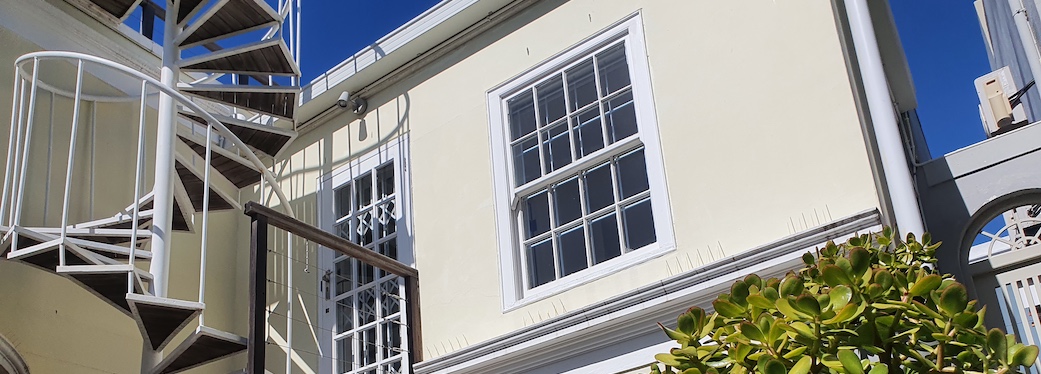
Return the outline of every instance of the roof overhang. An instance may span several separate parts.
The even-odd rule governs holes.
[[[356,93],[433,49],[516,0],[444,0],[417,17],[352,56],[313,80],[306,86],[302,88],[296,120],[298,124],[305,124],[322,114],[335,105],[340,93],[344,91]]]

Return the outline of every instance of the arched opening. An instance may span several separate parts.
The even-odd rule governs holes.
[[[9,341],[2,335],[0,335],[0,374],[28,374],[29,370],[28,366]]]

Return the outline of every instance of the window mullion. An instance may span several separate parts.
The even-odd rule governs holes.
[[[595,102],[597,106],[597,110],[599,113],[599,117],[601,124],[602,135],[605,148],[610,144],[608,133],[608,125],[606,115],[603,109],[602,84],[600,77],[600,71],[598,59],[594,53],[592,59],[594,69],[593,73],[596,91],[597,99]]]
[[[546,166],[547,155],[544,154],[543,143],[544,142],[542,128],[543,124],[539,114],[539,108],[538,90],[534,87],[532,87],[532,96],[533,100],[532,105],[535,118],[535,137],[537,142],[536,146],[538,150],[540,162],[539,163],[541,173],[540,178],[548,173]]]
[[[581,219],[584,232],[587,264],[587,268],[592,267],[595,263],[593,256],[593,246],[591,228],[589,221],[590,214],[587,214],[588,208],[586,200],[587,193],[586,188],[586,183],[584,183],[584,171],[581,171],[577,176],[579,191],[580,206],[582,217]]]
[[[617,168],[617,157],[612,157],[610,163],[612,175],[612,184],[615,204],[616,220],[619,230],[618,229],[621,253],[626,253],[628,249],[626,245],[625,238],[626,234],[625,230],[621,200],[620,186],[618,180],[620,174]]]
[[[555,185],[551,185],[546,188],[550,224],[549,222],[549,231],[551,240],[554,263],[555,279],[561,278],[562,274],[562,265],[560,259],[561,251],[559,242],[557,237],[558,231],[557,214],[555,205],[556,197]]]
[[[564,118],[566,122],[565,125],[569,134],[569,145],[571,152],[571,161],[574,162],[579,158],[576,145],[577,140],[575,132],[572,125],[572,120],[571,102],[567,71],[566,70],[561,73],[565,110],[565,114]]]

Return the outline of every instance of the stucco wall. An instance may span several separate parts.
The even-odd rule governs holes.
[[[729,256],[804,229],[878,206],[877,198],[830,5],[826,2],[762,1],[755,2],[578,0],[541,2],[393,86],[368,98],[372,109],[360,121],[348,113],[329,120],[297,139],[278,168],[294,201],[304,207],[315,203],[316,180],[385,139],[409,132],[411,156],[408,167],[411,174],[416,265],[421,273],[424,353],[428,359],[492,338],[696,267],[709,266],[710,257]],[[642,16],[677,246],[674,252],[508,312],[502,310],[486,92],[638,10]],[[304,220],[315,222],[315,215],[301,215]]]

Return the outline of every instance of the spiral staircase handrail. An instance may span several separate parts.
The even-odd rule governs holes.
[[[220,135],[231,141],[235,145],[244,150],[243,154],[260,172],[271,188],[275,193],[287,215],[296,218],[289,201],[268,169],[244,142],[233,133],[218,120],[205,110],[175,89],[166,86],[157,80],[116,62],[95,56],[76,52],[64,51],[39,51],[25,54],[19,57],[15,62],[15,68],[20,70],[21,65],[26,62],[34,60],[43,60],[47,59],[56,60],[66,59],[88,61],[119,71],[131,77],[145,81],[163,93],[167,94],[205,120],[209,126],[215,128]]]

